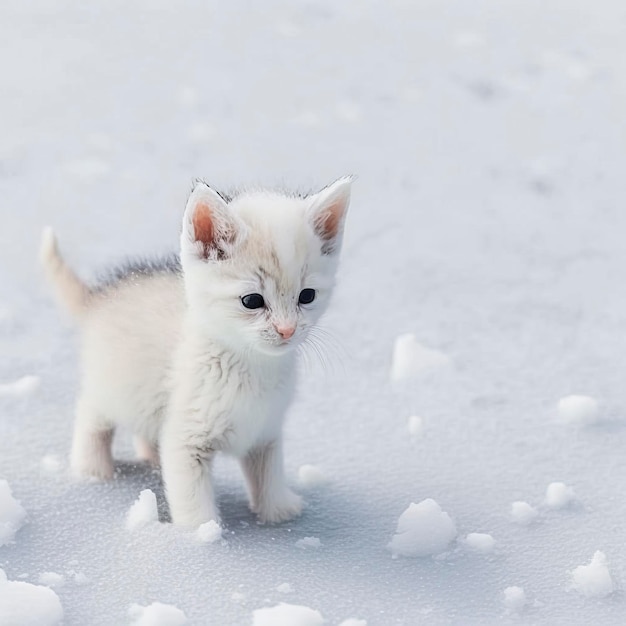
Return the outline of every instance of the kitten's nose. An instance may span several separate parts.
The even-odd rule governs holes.
[[[276,326],[276,330],[283,340],[288,340],[294,335],[296,328],[295,326],[282,325],[280,326]]]

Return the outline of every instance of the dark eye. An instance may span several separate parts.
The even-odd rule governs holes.
[[[265,306],[265,302],[263,296],[257,293],[254,293],[243,296],[241,299],[243,306],[249,309],[257,309],[261,308]]]
[[[315,298],[316,294],[315,289],[306,288],[308,289],[304,289],[300,292],[299,299],[299,304],[309,304],[313,302]]]

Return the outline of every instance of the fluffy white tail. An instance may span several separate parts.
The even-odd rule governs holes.
[[[74,272],[65,262],[59,252],[56,238],[52,229],[48,227],[43,231],[40,249],[40,260],[48,279],[55,289],[56,295],[61,304],[74,316],[81,317],[84,313],[91,295],[90,289]]]

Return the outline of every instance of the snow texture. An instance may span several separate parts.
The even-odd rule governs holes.
[[[18,397],[27,396],[33,393],[40,386],[40,379],[36,376],[25,376],[13,382],[0,384],[0,397]]]
[[[313,537],[305,537],[295,542],[297,546],[304,549],[311,548],[318,548],[321,546],[321,542],[319,538]]]
[[[545,502],[547,506],[553,509],[561,509],[566,507],[573,502],[576,498],[573,488],[569,487],[561,482],[553,482],[548,485],[546,492]]]
[[[582,595],[588,597],[594,597],[601,598],[610,595],[614,590],[614,584],[610,573],[608,567],[606,555],[600,551],[596,551],[589,565],[582,565],[575,568],[572,572],[572,587]]]
[[[126,519],[126,528],[131,531],[141,528],[147,524],[158,521],[158,513],[156,496],[154,492],[149,489],[144,489],[140,494],[138,498],[128,511]]]
[[[184,626],[188,621],[184,611],[175,606],[158,602],[154,602],[147,606],[142,606],[134,603],[130,608],[128,612],[131,619],[131,626]]]
[[[16,533],[21,527],[26,517],[26,512],[19,502],[13,497],[10,486],[6,480],[0,480],[0,547],[13,541]]]
[[[622,626],[626,612],[626,593],[592,601],[569,588],[572,571],[601,548],[607,555],[615,589],[624,588],[626,485],[626,245],[624,118],[626,110],[625,6],[621,1],[521,0],[353,1],[311,0],[209,3],[163,0],[134,3],[29,0],[0,3],[0,138],[0,384],[12,384],[26,374],[42,381],[34,393],[0,395],[0,473],[28,514],[28,522],[0,552],[0,565],[11,579],[37,584],[40,572],[59,572],[67,581],[55,591],[63,604],[65,626],[128,625],[128,606],[160,600],[182,608],[193,625],[250,626],[253,610],[285,600],[317,609],[332,626],[353,615],[375,626],[506,623],[502,594],[507,585],[520,584],[531,599],[519,619],[528,624]],[[280,525],[258,525],[248,506],[240,469],[233,459],[217,457],[215,485],[226,540],[203,546],[194,534],[170,527],[160,472],[135,459],[130,433],[121,428],[114,438],[115,480],[100,484],[77,483],[67,472],[74,410],[80,385],[77,325],[59,310],[37,264],[37,246],[44,226],[53,226],[67,260],[88,281],[125,258],[175,252],[187,194],[196,176],[223,190],[263,184],[312,191],[349,172],[357,175],[334,299],[325,318],[322,356],[309,350],[285,428],[285,469],[291,488],[304,493],[307,506],[299,519]],[[462,543],[433,559],[390,558],[389,541],[401,511],[431,497],[453,516],[462,539],[477,529],[497,539],[494,554],[474,554]],[[394,341],[404,332],[444,356],[444,366],[390,383]],[[145,488],[156,493],[160,520],[130,534],[123,526],[127,510]],[[569,425],[558,409],[558,400],[574,392],[597,400],[594,423]],[[574,488],[585,509],[545,510],[545,487],[556,479]],[[541,508],[541,522],[522,527],[511,520],[510,506],[517,499]],[[298,467],[313,462],[331,479],[322,489],[299,485]],[[411,414],[424,417],[424,434],[414,441],[406,421]],[[322,548],[301,550],[295,540],[318,536]],[[61,461],[60,471],[48,471],[40,461],[49,454]],[[286,580],[296,591],[284,597],[275,588]]]
[[[341,626],[367,626],[367,621],[365,620],[358,619],[354,618],[350,618],[343,621],[338,625]]]
[[[525,501],[517,501],[512,503],[511,508],[511,517],[514,522],[521,525],[528,525],[535,521],[540,513],[535,508]]]
[[[580,425],[591,424],[597,421],[599,416],[599,409],[597,400],[592,397],[583,395],[570,395],[560,399],[558,403],[558,410],[560,418],[565,422]]]
[[[65,577],[61,574],[53,572],[43,572],[38,576],[37,581],[40,585],[43,585],[49,587],[62,587],[65,583]]]
[[[424,425],[422,417],[416,416],[410,416],[407,421],[407,425],[409,434],[414,438],[420,437],[423,433]]]
[[[305,606],[282,603],[276,606],[258,609],[253,612],[253,626],[322,626],[325,622],[321,614],[317,611]]]
[[[413,503],[403,512],[398,521],[396,532],[388,546],[391,550],[394,556],[422,557],[439,554],[447,549],[449,545],[456,537],[456,527],[453,521],[447,513],[442,511],[441,507],[432,499],[427,499],[417,504]]]
[[[408,333],[397,337],[394,344],[391,372],[390,374],[392,381],[399,381],[427,374],[450,365],[450,360],[448,356],[438,351],[422,345],[418,342],[414,334]]]
[[[199,526],[196,534],[200,542],[205,543],[214,543],[222,538],[223,530],[218,523],[212,520]]]
[[[282,583],[277,587],[277,591],[280,593],[284,593],[285,594],[291,593],[294,591],[292,587],[289,583]]]
[[[0,625],[5,626],[57,626],[63,619],[63,609],[59,598],[54,591],[45,586],[40,586],[21,581],[9,581],[4,571],[0,568]]]
[[[503,593],[504,597],[503,600],[506,607],[512,611],[520,611],[526,604],[526,595],[524,589],[518,586],[510,586],[505,589]]]
[[[490,534],[482,533],[469,533],[465,539],[465,545],[473,551],[486,554],[493,552],[495,545],[495,540]]]
[[[301,486],[305,488],[310,488],[323,485],[327,482],[327,478],[320,468],[314,465],[304,464],[298,470],[298,481]]]

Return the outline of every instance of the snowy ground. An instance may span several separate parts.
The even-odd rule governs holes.
[[[276,619],[255,611],[284,602],[309,607],[333,626],[348,618],[367,620],[368,626],[431,624],[623,624],[626,607],[626,544],[624,537],[626,466],[626,175],[626,9],[621,1],[511,0],[336,3],[329,0],[253,3],[12,1],[0,4],[0,240],[0,473],[28,515],[13,542],[0,547],[0,565],[9,580],[52,586],[62,603],[65,625],[126,625],[153,602],[176,605],[192,624],[230,626]],[[133,464],[128,436],[118,437],[119,474],[113,484],[74,484],[66,474],[77,373],[74,333],[57,313],[37,268],[36,251],[41,228],[53,224],[68,258],[88,276],[122,256],[174,248],[182,209],[194,175],[219,187],[258,182],[318,187],[345,173],[357,174],[339,287],[327,324],[341,346],[330,370],[314,369],[305,375],[287,427],[287,468],[295,486],[301,464],[315,465],[328,479],[323,483],[311,468],[302,472],[307,509],[302,519],[277,527],[259,527],[247,509],[242,479],[232,461],[220,462],[218,486],[226,529],[221,540],[204,543],[157,522],[127,530],[126,514],[143,489],[153,489],[164,520],[164,497],[158,474]],[[458,538],[436,557],[393,557],[389,546],[404,510],[431,497],[451,519]],[[448,357],[421,351],[433,368],[415,368],[415,378],[390,384],[393,343],[403,332]],[[558,401],[571,393],[598,399],[598,422],[578,425],[558,416]],[[434,508],[434,532],[443,533]],[[0,497],[6,516],[13,504]],[[594,589],[612,594],[587,598]]]

